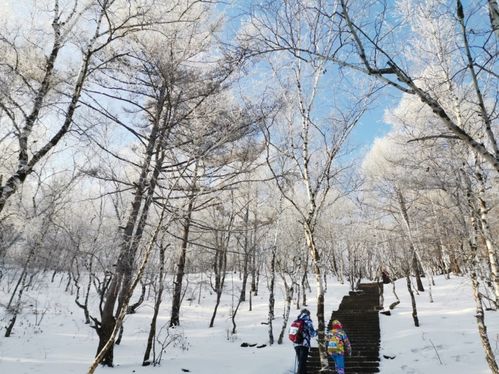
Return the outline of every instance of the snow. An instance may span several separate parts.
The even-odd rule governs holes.
[[[242,303],[236,319],[238,334],[231,336],[232,323],[229,317],[232,303],[232,289],[229,285],[224,296],[213,328],[208,328],[216,296],[205,289],[199,305],[196,298],[184,301],[181,312],[181,327],[175,332],[183,337],[179,344],[167,346],[160,367],[141,367],[152,310],[150,302],[142,305],[136,314],[127,316],[123,341],[115,350],[115,368],[98,367],[96,373],[182,373],[182,369],[204,374],[222,373],[255,374],[259,373],[280,374],[290,372],[294,365],[294,351],[287,337],[282,345],[268,346],[268,327],[260,322],[266,322],[268,295],[262,282],[259,295],[253,298],[253,311],[248,311],[249,303]],[[396,356],[393,360],[381,359],[381,373],[489,373],[481,346],[474,318],[474,304],[468,279],[455,277],[449,280],[437,276],[433,290],[434,303],[429,302],[428,291],[416,296],[421,327],[413,327],[410,300],[404,280],[397,281],[396,286],[401,302],[389,316],[380,315],[382,335],[381,354]],[[48,278],[43,282],[38,281],[38,287],[24,294],[26,303],[10,338],[0,337],[0,373],[27,373],[52,374],[85,373],[93,358],[97,344],[97,336],[89,326],[84,324],[83,313],[74,303],[74,296],[64,292],[65,283],[57,281],[51,284]],[[348,285],[330,281],[326,297],[326,315],[330,314],[348,291]],[[495,312],[487,312],[486,321],[493,349],[497,352],[499,341],[499,320]],[[282,323],[283,298],[282,291],[278,286],[274,335],[277,340]],[[158,328],[169,321],[170,303],[168,296],[163,305],[158,322]],[[6,285],[2,284],[0,302],[3,307],[9,299]],[[385,289],[385,307],[394,300],[390,284]],[[316,312],[314,291],[308,297],[312,316]],[[242,342],[267,344],[265,348],[241,347]],[[8,319],[2,306],[0,313],[3,327]],[[238,280],[234,279],[235,295],[238,290]],[[197,285],[191,280],[193,294]],[[293,307],[291,318],[298,314]]]
[[[490,373],[481,344],[475,318],[475,307],[469,278],[455,277],[448,280],[443,277],[435,277],[436,286],[432,287],[434,303],[430,302],[427,283],[425,286],[425,291],[416,296],[416,300],[420,327],[414,327],[411,303],[405,279],[397,280],[396,291],[402,302],[392,312],[391,316],[379,315],[382,335],[381,352],[381,373],[409,373],[413,374],[426,373],[452,374],[469,373]],[[499,319],[498,312],[486,312],[485,320],[492,348],[496,356],[499,351]],[[385,285],[384,290],[385,308],[395,301],[391,285]],[[385,359],[382,355],[395,356],[395,359]]]

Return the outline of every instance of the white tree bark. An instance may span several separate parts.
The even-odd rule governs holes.
[[[476,321],[480,337],[488,365],[493,374],[499,374],[499,369],[495,357],[491,348],[486,328],[481,295],[479,289],[479,284],[476,272],[476,268],[478,265],[478,242],[479,224],[476,219],[474,211],[473,193],[470,180],[469,180],[462,170],[462,173],[466,183],[466,194],[468,207],[471,213],[470,218],[470,223],[466,227],[468,238],[468,243],[471,254],[471,277],[473,293],[476,306]]]
[[[497,38],[499,38],[499,8],[498,1],[496,0],[488,0],[489,12],[490,19],[493,31],[495,32]]]
[[[487,251],[491,274],[491,281],[493,285],[495,294],[495,301],[496,309],[499,305],[499,270],[497,254],[497,246],[495,242],[490,228],[488,215],[489,209],[485,195],[485,183],[482,170],[478,160],[475,160],[475,175],[479,183],[478,188],[478,197],[477,195],[480,221],[480,225]]]

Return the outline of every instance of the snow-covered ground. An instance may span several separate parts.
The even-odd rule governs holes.
[[[152,313],[151,303],[144,303],[135,315],[126,316],[124,336],[121,345],[115,348],[115,368],[98,368],[96,373],[182,373],[182,369],[187,369],[192,373],[217,374],[286,373],[294,366],[294,351],[286,335],[283,345],[268,346],[268,326],[261,323],[267,321],[268,309],[268,295],[265,284],[261,284],[259,295],[252,299],[253,311],[248,311],[250,302],[242,303],[236,318],[237,333],[231,336],[232,324],[230,317],[232,301],[232,279],[234,283],[234,294],[238,296],[239,282],[236,275],[228,274],[226,281],[227,288],[219,308],[214,328],[208,328],[216,297],[206,289],[202,293],[201,304],[197,301],[198,291],[195,280],[191,279],[192,292],[187,292],[181,311],[181,327],[175,333],[184,336],[177,346],[167,346],[160,367],[141,367]],[[16,324],[12,337],[4,338],[2,328],[0,340],[0,373],[26,373],[53,374],[86,373],[97,348],[97,335],[84,321],[83,312],[74,304],[74,296],[64,292],[65,282],[59,286],[59,282],[50,283],[48,279],[40,289],[27,293],[23,316]],[[327,294],[327,314],[338,306],[342,297],[348,290],[348,286],[330,282]],[[278,285],[276,300],[276,319],[274,323],[274,334],[276,341],[282,324],[283,299],[281,289]],[[171,304],[168,295],[159,314],[158,329],[169,321]],[[262,344],[267,344],[265,348],[241,347],[242,342]],[[0,305],[6,305],[9,296],[3,289],[0,295]],[[315,313],[314,291],[308,296],[310,310]],[[1,326],[6,326],[7,320],[1,307],[0,312]],[[297,311],[292,309],[292,319],[296,317]],[[44,313],[41,323],[37,325],[42,313]]]
[[[428,284],[424,284],[426,291],[416,296],[420,327],[416,328],[413,323],[411,302],[405,279],[397,280],[396,290],[401,302],[392,312],[391,316],[379,315],[382,335],[381,352],[381,373],[409,373],[414,374],[431,373],[441,374],[490,373],[482,348],[475,319],[475,307],[469,278],[453,277],[448,281],[442,277],[435,278],[436,286],[432,287],[434,303],[430,303]],[[495,354],[499,354],[499,312],[486,312],[486,319],[489,338]],[[395,300],[391,285],[385,285],[384,290],[385,308]],[[394,357],[394,359],[385,359],[383,355]]]
[[[294,364],[294,354],[291,343],[285,338],[284,344],[261,348],[240,346],[242,342],[268,344],[268,327],[260,322],[266,322],[268,295],[262,283],[260,295],[253,298],[253,311],[248,311],[248,301],[242,305],[237,316],[237,335],[230,336],[232,325],[229,317],[232,301],[232,284],[230,274],[227,280],[228,288],[219,311],[214,328],[208,328],[215,298],[207,290],[203,291],[200,305],[195,297],[190,301],[184,301],[181,320],[182,326],[176,333],[184,336],[180,345],[167,347],[160,367],[141,367],[152,311],[151,304],[143,304],[135,315],[126,316],[124,340],[115,350],[115,368],[99,368],[96,373],[182,373],[185,368],[192,373],[211,374],[277,374],[288,373]],[[474,318],[474,307],[468,280],[462,277],[449,280],[439,277],[433,291],[435,303],[429,303],[427,292],[417,296],[418,308],[421,327],[415,328],[412,323],[410,300],[403,280],[397,281],[397,290],[402,302],[389,317],[381,315],[382,339],[382,354],[396,356],[393,360],[382,358],[381,373],[488,373]],[[97,344],[95,331],[83,323],[83,312],[74,305],[74,296],[64,292],[64,284],[47,282],[38,289],[30,292],[25,297],[24,313],[17,323],[11,338],[0,337],[0,373],[28,373],[51,374],[85,373],[94,355]],[[328,315],[339,303],[343,295],[348,292],[348,286],[330,282],[326,298]],[[489,312],[486,319],[493,348],[497,351],[499,327],[499,319],[494,312]],[[276,305],[275,336],[279,333],[282,322],[281,314],[283,307],[282,296],[279,292]],[[169,300],[165,300],[158,323],[159,327],[167,323],[170,310]],[[393,301],[391,287],[385,287],[385,306]],[[313,293],[308,296],[311,312],[315,314],[315,298]],[[9,299],[3,288],[0,292],[0,303],[4,306]],[[6,326],[7,320],[2,306],[0,310],[1,326]],[[238,280],[234,276],[234,290],[238,289]],[[293,309],[292,318],[297,314]]]

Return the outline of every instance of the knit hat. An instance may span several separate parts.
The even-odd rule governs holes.
[[[343,327],[340,321],[336,320],[335,319],[332,323],[332,329],[342,329]]]

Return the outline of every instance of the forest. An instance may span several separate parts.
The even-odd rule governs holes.
[[[42,326],[45,311],[33,301],[33,293],[50,301],[53,284],[77,308],[75,319],[95,347],[86,359],[88,373],[118,364],[115,353],[128,334],[128,317],[145,312],[139,366],[156,366],[167,359],[170,348],[188,340],[177,331],[191,322],[182,312],[186,305],[208,297],[210,311],[202,325],[208,330],[227,321],[227,340],[240,329],[239,315],[249,312],[262,294],[266,345],[282,344],[296,310],[313,303],[322,366],[328,366],[324,343],[330,305],[347,292],[356,290],[361,282],[381,282],[382,273],[388,274],[397,300],[389,307],[395,313],[402,292],[411,296],[411,328],[419,328],[417,298],[420,292],[431,299],[435,281],[458,277],[469,286],[477,341],[489,371],[497,374],[497,332],[487,331],[487,318],[499,308],[499,2],[495,0],[270,0],[259,1],[175,0],[3,0],[0,15],[0,291],[1,349],[26,330],[26,319],[37,317],[31,332]],[[231,298],[228,313],[224,298]]]

